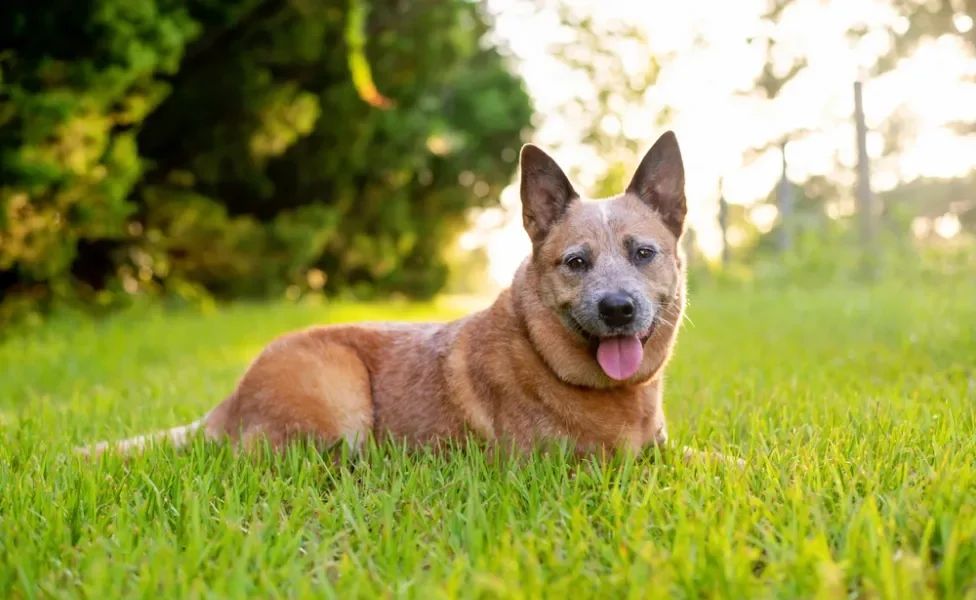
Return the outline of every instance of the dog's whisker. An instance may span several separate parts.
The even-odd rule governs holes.
[[[669,314],[673,315],[676,308],[675,303],[668,303],[661,312],[665,314]],[[687,321],[692,327],[696,326],[686,310],[680,313],[680,317],[682,321]],[[677,325],[674,323],[669,323],[670,325],[675,326]]]
[[[671,321],[661,318],[660,317],[659,321],[674,329],[678,328],[677,324]]]

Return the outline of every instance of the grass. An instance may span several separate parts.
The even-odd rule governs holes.
[[[126,466],[115,459],[92,465],[62,456],[72,445],[189,422],[222,398],[264,343],[283,331],[312,323],[363,319],[449,317],[451,312],[420,306],[236,306],[208,316],[158,313],[122,315],[101,323],[60,321],[0,344],[0,598],[406,597],[551,598],[976,597],[976,287],[960,283],[953,289],[909,286],[815,291],[703,292],[696,294],[668,378],[666,400],[672,437],[678,442],[729,452],[750,461],[743,473],[718,465],[653,464],[649,458],[621,459],[572,472],[559,457],[535,457],[522,466],[495,466],[475,449],[443,458],[378,449],[361,461],[330,469],[316,454],[298,448],[278,458],[241,459],[222,449],[198,445],[181,454],[160,448]]]

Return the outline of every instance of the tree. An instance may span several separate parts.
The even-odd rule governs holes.
[[[10,297],[112,299],[145,289],[179,293],[198,289],[222,297],[278,295],[286,289],[314,289],[370,295],[398,291],[423,298],[437,292],[447,279],[443,250],[463,228],[469,207],[492,205],[515,171],[513,155],[532,116],[529,99],[496,44],[487,41],[491,23],[481,5],[464,0],[404,2],[374,0],[368,8],[355,1],[245,0],[221,3],[205,0],[99,0],[89,3],[59,2],[0,8],[0,38],[7,50],[0,61],[0,150],[3,160],[0,212],[0,294]],[[368,62],[361,53],[365,38]]]
[[[758,45],[763,48],[765,60],[752,88],[741,93],[762,99],[770,107],[777,103],[784,88],[808,67],[807,57],[779,55],[781,43],[777,27],[784,14],[790,7],[792,0],[776,0],[770,3],[769,11],[761,16],[766,34],[749,39],[750,44]],[[749,150],[744,157],[747,164],[752,163],[773,152],[778,152],[781,165],[780,179],[776,191],[776,206],[779,217],[779,224],[776,229],[778,246],[781,251],[788,251],[793,245],[793,221],[796,199],[793,185],[788,179],[788,147],[793,142],[800,141],[812,132],[806,127],[794,126],[780,132],[777,136]]]
[[[954,38],[969,57],[976,58],[976,2],[943,0],[887,0],[897,17],[880,29],[890,40],[890,49],[876,61],[871,70],[874,75],[882,75],[897,68],[901,60],[913,55],[922,44],[945,37]],[[931,218],[951,213],[958,217],[965,230],[976,231],[976,193],[973,186],[973,174],[964,177],[949,179],[922,178],[912,182],[901,183],[894,189],[882,195],[886,206],[890,205],[894,213],[888,221],[901,223],[904,228],[912,218],[918,216]],[[896,155],[909,144],[914,133],[911,115],[900,109],[892,116],[884,130],[885,156]],[[958,135],[976,135],[976,120],[950,123]],[[877,25],[865,23],[851,29],[852,37],[859,38],[879,30]],[[976,83],[976,75],[969,75],[966,79],[971,83]]]
[[[558,132],[558,140],[551,140],[556,149],[583,150],[592,158],[587,159],[587,174],[592,177],[589,192],[598,197],[619,193],[626,185],[634,166],[659,132],[643,125],[648,122],[660,129],[667,123],[670,112],[667,106],[654,106],[650,94],[667,57],[655,52],[641,27],[633,23],[601,16],[598,10],[562,2],[540,2],[558,14],[563,35],[550,46],[551,53],[577,81],[586,81],[588,85],[574,94],[567,94],[566,100],[552,111],[551,118],[562,124]],[[635,135],[636,126],[626,121],[627,117],[640,119],[644,135]],[[579,179],[585,174],[578,164],[567,167],[573,177]]]
[[[897,17],[891,23],[884,26],[883,31],[891,40],[890,49],[875,63],[873,70],[875,74],[885,73],[896,68],[900,60],[912,55],[922,43],[934,40],[944,36],[950,36],[958,40],[962,48],[972,57],[976,57],[976,4],[970,0],[955,1],[951,0],[887,0]],[[878,29],[875,25],[865,23],[852,28],[851,33],[854,37],[861,37]],[[976,123],[959,123],[958,128],[970,133],[976,133]],[[976,76],[972,76],[972,81],[976,82]]]

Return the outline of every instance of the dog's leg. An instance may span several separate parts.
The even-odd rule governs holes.
[[[682,451],[684,463],[689,464],[695,461],[707,461],[722,462],[742,468],[746,467],[746,463],[743,459],[738,459],[716,452],[712,452],[697,450],[693,448],[685,446]]]
[[[230,437],[246,449],[267,443],[275,449],[293,440],[309,439],[324,447],[343,441],[354,451],[360,449],[366,442],[372,430],[373,416],[370,376],[366,366],[354,349],[330,340],[324,332],[303,332],[280,339],[267,348],[252,365],[242,379],[236,391],[215,411],[207,423],[207,432],[213,435]]]
[[[166,443],[179,447],[187,444],[197,435],[204,435],[209,439],[230,439],[245,448],[252,448],[265,441],[275,448],[296,439],[309,439],[325,447],[344,441],[354,452],[365,444],[372,430],[373,417],[370,378],[365,365],[353,349],[331,341],[320,332],[304,332],[284,337],[272,344],[256,359],[231,395],[203,418],[185,426],[123,440],[102,442],[90,447],[76,448],[76,453],[95,457],[109,451],[124,455],[139,453],[156,443]]]
[[[680,447],[665,438],[665,440],[648,447],[646,451],[651,452],[656,448],[662,458],[668,459],[667,457],[680,453],[682,459],[687,466],[695,462],[718,462],[736,466],[743,469],[747,464],[744,460],[735,458],[716,452],[703,451],[687,446]]]

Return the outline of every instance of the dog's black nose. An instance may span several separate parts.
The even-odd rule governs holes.
[[[598,308],[600,316],[604,323],[611,327],[622,327],[630,324],[634,320],[635,307],[633,299],[630,295],[623,293],[614,293],[606,296],[599,301]]]

